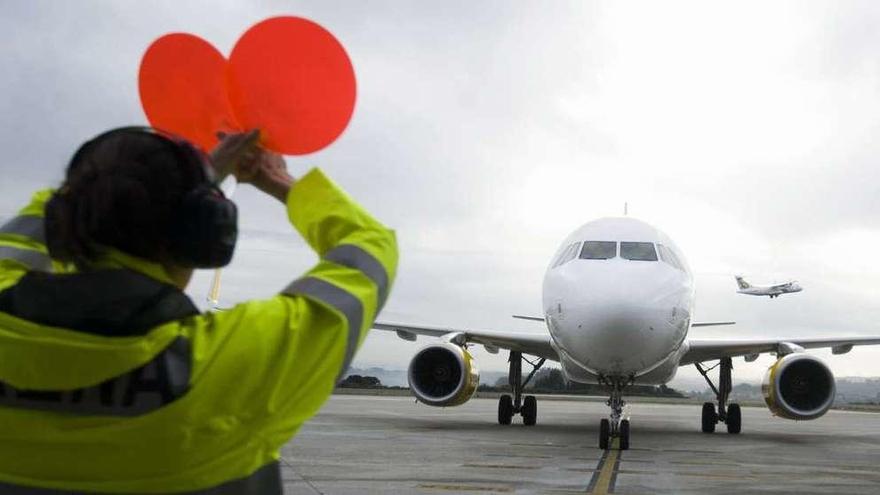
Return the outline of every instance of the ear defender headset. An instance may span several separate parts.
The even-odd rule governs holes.
[[[191,167],[197,171],[200,183],[182,198],[178,213],[173,215],[167,234],[167,248],[174,262],[188,268],[218,268],[226,265],[231,261],[237,240],[237,209],[235,204],[226,197],[214,181],[213,172],[208,157],[201,151],[185,140],[157,129],[141,126],[131,126],[114,129],[101,134],[82,145],[76,152],[70,162],[70,169],[77,167],[90,149],[107,138],[121,134],[137,134],[150,136],[165,143],[178,159],[181,167]]]

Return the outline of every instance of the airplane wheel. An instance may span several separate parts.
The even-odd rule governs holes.
[[[599,448],[603,450],[607,450],[608,449],[610,433],[610,423],[608,419],[603,419],[600,421],[599,438]]]
[[[524,425],[531,426],[536,424],[537,412],[537,404],[536,397],[531,395],[525,397],[521,413],[523,420]]]
[[[703,404],[702,413],[702,431],[705,433],[714,433],[718,417],[716,412],[714,403],[707,402]]]
[[[513,415],[513,405],[512,396],[505,394],[500,397],[499,401],[498,410],[498,420],[499,424],[504,425],[510,425]]]
[[[629,420],[621,420],[619,427],[619,446],[620,450],[629,450],[630,428],[630,424]]]
[[[728,433],[733,434],[739,434],[741,431],[741,409],[738,403],[731,403],[728,408],[727,418],[726,422]]]

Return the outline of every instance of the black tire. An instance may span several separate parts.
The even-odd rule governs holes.
[[[731,403],[728,408],[727,415],[726,424],[728,433],[733,434],[739,434],[741,431],[741,409],[739,404],[735,403]]]
[[[513,416],[513,405],[512,396],[504,394],[500,397],[498,407],[498,420],[499,424],[504,425],[510,425]]]
[[[630,430],[630,424],[629,420],[621,420],[619,427],[619,450],[629,450]]]
[[[610,431],[610,423],[608,419],[603,419],[600,421],[599,436],[599,448],[603,450],[607,450],[609,445]]]
[[[535,396],[530,395],[525,397],[521,413],[523,420],[524,425],[528,426],[532,426],[536,424],[537,412],[537,401]]]
[[[702,431],[705,433],[714,433],[718,417],[716,412],[714,403],[708,402],[703,404],[702,413]]]

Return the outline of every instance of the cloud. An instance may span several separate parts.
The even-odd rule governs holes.
[[[245,27],[263,18],[284,13],[307,16],[327,26],[347,46],[357,72],[359,93],[354,119],[337,144],[316,154],[288,159],[294,175],[320,165],[371,212],[397,230],[402,250],[401,271],[386,316],[413,322],[534,331],[541,327],[509,318],[510,313],[539,313],[542,273],[559,242],[582,223],[602,216],[619,215],[626,201],[632,214],[654,223],[678,241],[698,275],[698,316],[702,319],[737,319],[740,327],[719,329],[715,335],[877,333],[880,234],[877,166],[880,113],[877,8],[872,2],[741,2],[724,6],[702,2],[580,3],[445,2],[441,4],[290,2],[154,2],[146,4],[99,1],[83,3],[14,2],[4,6],[0,111],[4,116],[0,144],[6,153],[0,165],[0,216],[13,215],[34,189],[57,183],[72,151],[87,137],[112,126],[144,121],[137,96],[136,75],[140,54],[153,39],[170,31],[189,31],[209,39],[226,53]],[[272,295],[316,260],[289,225],[280,205],[244,186],[236,194],[244,232],[234,265],[224,272],[224,295],[231,302]],[[731,275],[742,272],[757,280],[797,278],[807,287],[803,293],[769,302],[735,295]],[[375,332],[357,359],[370,364],[404,367],[416,346]],[[880,375],[877,351],[860,350],[831,360],[837,372]],[[483,368],[503,369],[504,356],[478,355]],[[210,273],[198,276],[190,293],[203,300]],[[736,372],[759,374],[761,366],[741,366]]]

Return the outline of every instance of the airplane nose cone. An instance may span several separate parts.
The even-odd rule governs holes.
[[[607,375],[621,375],[626,376],[647,371],[664,360],[680,341],[684,334],[689,316],[682,296],[686,291],[662,280],[653,281],[641,279],[632,283],[621,280],[602,288],[603,290],[579,294],[559,303],[562,318],[556,322],[558,329],[553,335],[565,349],[587,369]]]
[[[632,374],[646,369],[660,360],[667,354],[671,346],[664,342],[670,333],[670,315],[664,315],[650,305],[618,301],[614,303],[589,304],[581,314],[579,328],[588,343],[582,354],[591,366],[609,373]]]
[[[580,319],[580,328],[589,330],[592,346],[606,348],[612,346],[638,346],[643,338],[644,332],[653,330],[655,316],[647,307],[636,304],[618,304],[596,305],[584,310]]]

